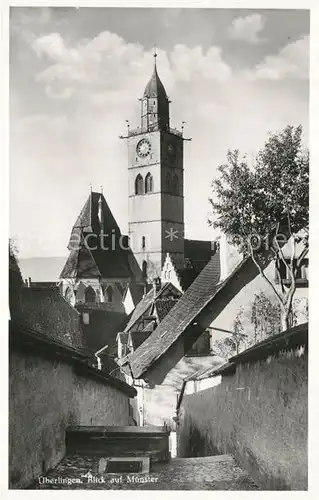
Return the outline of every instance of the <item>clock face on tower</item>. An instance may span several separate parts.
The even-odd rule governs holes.
[[[144,138],[139,141],[136,147],[137,154],[142,158],[144,158],[149,155],[149,154],[151,150],[151,144],[149,140]]]

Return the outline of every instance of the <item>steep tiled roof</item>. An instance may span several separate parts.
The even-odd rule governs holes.
[[[83,277],[129,278],[133,276],[140,280],[140,271],[131,250],[127,248],[127,236],[122,235],[115,219],[102,193],[91,192],[72,229],[68,247],[71,253],[60,275],[60,279]],[[99,219],[99,210],[102,216]],[[103,242],[101,239],[102,234]]]
[[[168,350],[173,343],[184,333],[185,329],[191,325],[203,308],[207,305],[217,292],[221,286],[219,282],[219,272],[217,272],[219,264],[219,255],[215,254],[197,278],[146,341],[132,354],[121,360],[121,364],[129,363],[134,376],[138,378],[152,363]]]
[[[178,302],[179,299],[168,298],[165,298],[161,299],[157,299],[155,303],[155,306],[159,322],[161,322],[164,318],[170,311],[174,305]]]
[[[84,278],[86,277],[91,278],[95,277],[97,278],[101,276],[101,274],[93,257],[91,251],[83,246],[81,248],[72,250],[68,258],[60,275],[60,278]]]
[[[141,317],[144,314],[149,310],[153,302],[154,298],[154,294],[153,289],[152,289],[148,291],[148,292],[140,301],[135,308],[125,328],[125,332],[129,331]]]
[[[125,331],[129,331],[137,322],[142,316],[149,312],[153,304],[159,300],[159,299],[164,297],[165,293],[172,289],[175,295],[179,297],[182,294],[170,283],[165,283],[154,297],[154,291],[152,287],[148,292],[137,305],[132,314],[125,328]]]
[[[164,87],[158,75],[156,65],[154,67],[153,73],[151,78],[147,84],[144,93],[144,97],[146,97],[151,98],[149,97],[163,98],[167,99],[167,95]]]
[[[109,277],[120,278],[131,277],[132,275],[131,269],[128,260],[128,255],[129,251],[121,248],[116,248],[113,250],[103,250],[99,249],[91,251],[93,257],[102,276],[103,277]]]
[[[85,341],[81,327],[80,317],[78,313],[59,293],[56,289],[28,287],[21,287],[20,292],[11,310],[11,318],[15,323],[40,333],[44,336],[64,343],[74,348],[87,349],[87,345]]]
[[[216,257],[215,261],[219,266],[217,256],[219,253],[219,247],[212,248],[212,241],[192,240],[184,239],[184,260],[175,260],[171,255],[170,257],[175,269],[178,280],[183,291],[185,291],[192,283],[210,260],[215,252]]]
[[[102,213],[103,217],[104,233],[110,233],[113,231],[114,234],[120,235],[120,230],[118,225],[102,193],[91,192],[76,221],[72,230],[69,244],[71,248],[79,232],[75,231],[76,236],[74,241],[72,239],[73,229],[79,229],[85,233],[93,233],[98,234],[100,233],[101,225],[98,217],[99,207],[99,200],[101,200]]]
[[[132,332],[132,334],[130,335],[133,348],[135,350],[148,338],[153,330],[149,331],[145,331],[145,330],[141,332]]]

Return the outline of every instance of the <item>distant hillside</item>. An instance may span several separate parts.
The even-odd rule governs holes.
[[[57,281],[64,265],[66,261],[67,257],[36,257],[32,258],[24,258],[18,259],[19,265],[23,278],[26,279],[30,277],[32,281],[36,282],[53,281]]]

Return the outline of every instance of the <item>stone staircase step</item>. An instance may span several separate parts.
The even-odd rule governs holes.
[[[169,436],[170,432],[165,428],[161,427],[138,427],[132,426],[122,427],[116,426],[112,427],[96,426],[76,426],[67,428],[66,435],[66,450],[68,455],[74,454],[81,455],[89,455],[115,457],[143,456],[150,457],[151,462],[166,462],[170,459],[169,448]]]

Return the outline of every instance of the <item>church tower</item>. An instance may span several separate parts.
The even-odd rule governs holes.
[[[167,252],[173,257],[175,262],[182,262],[184,258],[184,198],[183,163],[183,137],[180,131],[170,128],[169,106],[170,102],[168,98],[164,87],[158,75],[156,63],[157,54],[154,54],[154,67],[152,76],[146,86],[141,102],[141,119],[140,126],[133,130],[128,128],[127,140],[128,144],[129,202],[129,228],[130,246],[142,270],[145,277],[149,280],[160,276],[162,268]]]

